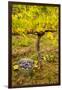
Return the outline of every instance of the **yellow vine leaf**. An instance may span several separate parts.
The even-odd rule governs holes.
[[[48,38],[53,39],[53,36],[51,32],[48,32],[47,37]]]
[[[46,57],[45,56],[43,57],[44,61],[46,61]]]
[[[36,60],[35,63],[36,64],[39,62]]]
[[[18,65],[14,65],[13,68],[15,70],[16,70],[20,67]]]

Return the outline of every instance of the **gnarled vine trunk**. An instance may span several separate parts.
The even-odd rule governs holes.
[[[40,68],[42,65],[42,63],[40,51],[40,40],[43,35],[44,37],[44,34],[48,32],[53,32],[51,33],[56,32],[56,30],[52,31],[54,30],[46,30],[43,32],[44,31],[39,32],[35,31],[36,32],[31,31],[33,32],[27,32],[27,34],[33,34],[37,36],[36,49],[36,51],[38,59],[38,64]]]
[[[40,42],[41,36],[37,35],[37,39],[36,46],[36,50],[38,61],[38,62],[39,67],[41,63],[41,59],[40,50]]]

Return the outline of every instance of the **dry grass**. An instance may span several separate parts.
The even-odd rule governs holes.
[[[21,71],[23,71],[19,66],[19,69],[15,70],[13,68],[14,64],[18,64],[16,63],[21,59],[19,58],[28,57],[31,58],[32,56],[35,61],[37,60],[35,49],[34,43],[36,42],[32,42],[37,40],[35,39],[37,38],[34,39],[33,37],[34,40],[31,42],[32,44],[25,46],[21,46],[21,44],[19,46],[19,43],[20,41],[21,42],[20,37],[14,36],[13,39],[14,37],[12,47],[12,87],[20,86],[31,85],[39,85],[39,84],[43,85],[48,84],[46,85],[57,84],[59,83],[59,77],[58,79],[59,75],[59,70],[58,66],[59,68],[58,57],[57,58],[58,54],[57,48],[53,48],[53,49],[50,47],[49,46],[47,50],[46,46],[47,47],[44,43],[43,47],[45,48],[42,48],[41,52],[41,55],[43,55],[43,57],[46,56],[46,54],[50,56],[51,54],[56,56],[53,58],[55,60],[50,60],[50,57],[48,61],[47,58],[45,61],[44,58],[40,59],[42,60],[42,67],[41,68],[37,67],[33,68],[32,70],[25,74],[26,73]],[[17,40],[19,41],[19,42],[18,43]],[[40,46],[42,47],[42,45]],[[52,47],[54,47],[53,45]]]

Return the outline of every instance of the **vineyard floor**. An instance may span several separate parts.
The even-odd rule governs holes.
[[[31,42],[27,43],[26,42],[24,46],[24,41],[22,44],[23,39],[22,41],[21,36],[12,36],[12,87],[24,86],[31,85],[45,85],[58,84],[59,82],[59,65],[58,56],[58,52],[57,47],[54,47],[49,40],[46,42],[44,41],[46,40],[41,40],[40,46],[40,50],[42,63],[42,67],[39,68],[38,66],[33,68],[30,74],[26,74],[22,73],[20,67],[17,67],[14,68],[14,64],[16,67],[16,65],[20,66],[18,64],[18,61],[22,58],[27,58],[25,57],[32,58],[34,61],[36,66],[37,64],[38,59],[37,61],[36,51],[34,50],[36,50],[35,46],[36,40],[37,39],[33,37],[35,36],[31,37],[30,38]]]

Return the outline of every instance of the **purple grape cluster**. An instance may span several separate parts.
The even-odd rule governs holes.
[[[19,62],[20,67],[25,68],[23,69],[28,69],[26,68],[31,69],[34,63],[35,62],[31,59],[27,58],[22,58]]]

